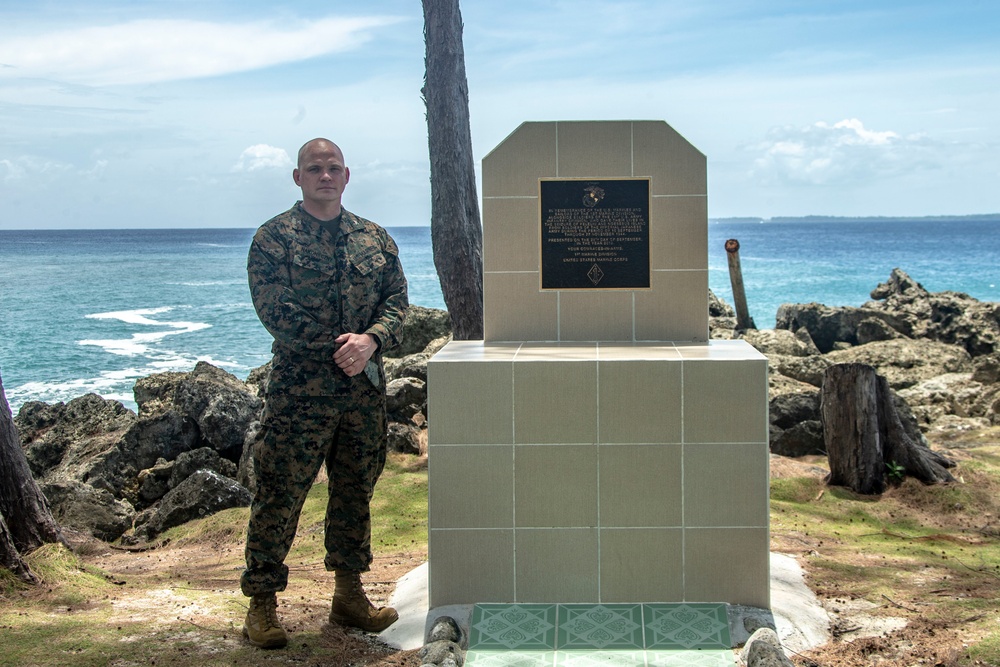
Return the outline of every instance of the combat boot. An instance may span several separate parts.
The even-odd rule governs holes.
[[[331,623],[358,628],[368,632],[381,632],[398,620],[398,613],[391,607],[375,608],[367,597],[363,589],[359,571],[337,570],[335,574],[335,592],[329,619]]]
[[[243,628],[243,634],[252,645],[261,648],[280,648],[286,646],[288,639],[287,634],[278,619],[276,611],[277,602],[275,593],[255,595],[251,598],[249,608]]]

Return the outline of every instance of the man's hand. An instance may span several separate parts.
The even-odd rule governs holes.
[[[334,340],[339,346],[333,357],[334,361],[344,372],[348,377],[352,377],[362,372],[369,360],[377,350],[377,344],[374,338],[369,334],[361,334],[347,333],[339,336]]]

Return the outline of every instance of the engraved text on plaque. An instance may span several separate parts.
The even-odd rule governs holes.
[[[650,284],[649,224],[649,179],[540,179],[541,249],[541,289],[648,289]]]

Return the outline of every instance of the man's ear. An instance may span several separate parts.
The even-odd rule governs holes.
[[[349,182],[350,178],[350,170],[349,168],[345,166],[345,185]]]
[[[292,173],[293,179],[296,185],[301,186],[300,179],[300,173],[298,168],[294,168]]]

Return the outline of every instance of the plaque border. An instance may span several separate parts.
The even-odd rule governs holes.
[[[538,281],[539,291],[548,293],[569,292],[643,292],[652,291],[652,199],[651,176],[622,176],[600,177],[592,176],[588,177],[538,177],[537,211],[536,216],[539,257],[538,272]],[[599,182],[604,181],[647,181],[647,209],[648,216],[647,241],[649,245],[647,273],[650,283],[649,287],[613,287],[609,288],[591,287],[570,287],[548,288],[543,287],[543,241],[542,196],[541,189],[544,181],[570,182],[575,181]]]

